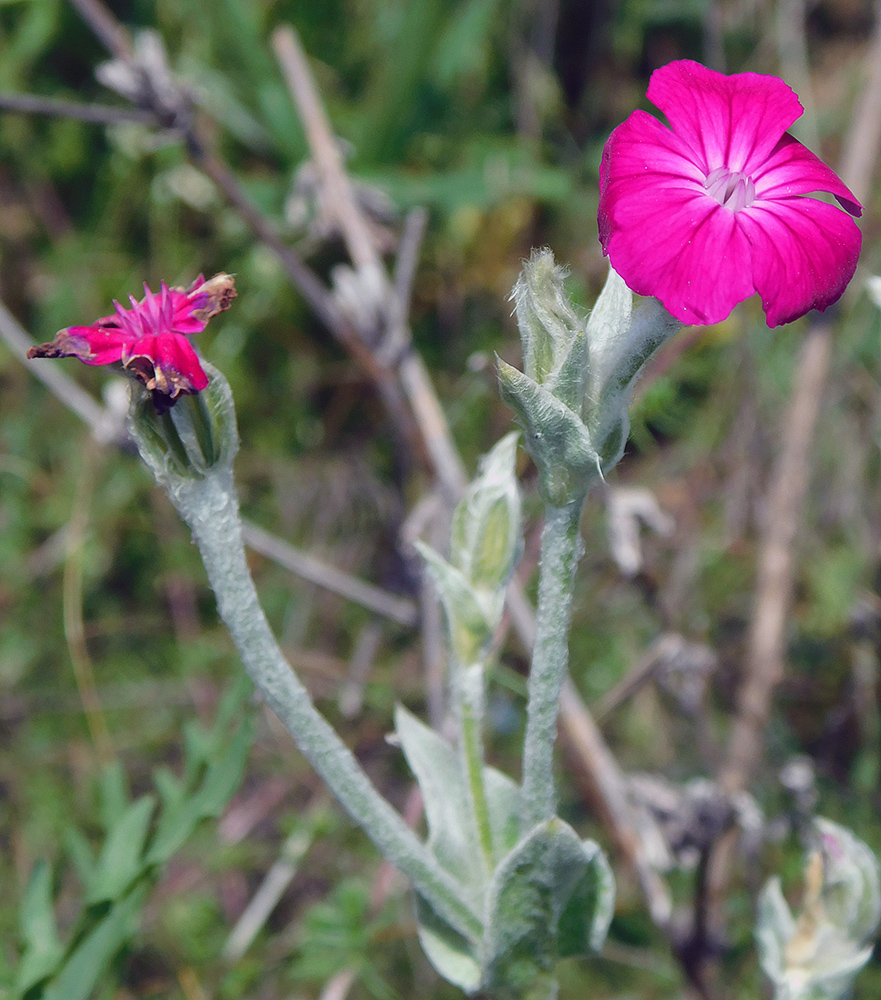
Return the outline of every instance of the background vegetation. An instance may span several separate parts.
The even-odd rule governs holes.
[[[684,56],[733,73],[747,69],[786,76],[810,110],[795,131],[839,166],[860,120],[875,13],[866,0],[777,3],[766,0],[210,0],[123,0],[112,11],[128,29],[158,29],[174,69],[196,92],[200,134],[282,236],[324,277],[346,256],[310,186],[307,142],[269,41],[278,24],[295,25],[353,175],[370,204],[377,238],[391,254],[407,211],[424,205],[429,221],[413,284],[411,326],[468,469],[511,425],[494,387],[493,352],[515,361],[519,348],[507,298],[528,249],[547,243],[572,269],[571,289],[587,306],[605,278],[595,221],[599,159],[609,131],[639,105],[654,67]],[[108,825],[108,766],[138,796],[158,766],[181,772],[184,728],[196,718],[207,728],[240,669],[183,526],[129,450],[94,441],[87,428],[5,346],[0,349],[0,982],[13,979],[20,948],[18,902],[40,858],[48,862],[59,926],[71,927],[82,892],[70,830],[97,847]],[[243,445],[236,469],[246,517],[332,565],[405,597],[418,596],[418,566],[401,533],[431,480],[402,448],[373,384],[304,303],[280,264],[177,136],[131,120],[108,125],[7,110],[0,113],[0,298],[37,341],[107,313],[112,299],[222,270],[235,273],[240,299],[197,343],[233,385]],[[650,489],[673,526],[667,536],[645,533],[642,568],[628,576],[610,555],[605,495],[588,503],[571,662],[575,679],[623,766],[679,782],[715,773],[741,675],[769,471],[787,431],[782,422],[799,344],[810,319],[770,332],[754,300],[721,325],[684,332],[653,366],[640,391],[630,449],[609,486]],[[241,785],[219,821],[203,824],[151,884],[140,925],[94,994],[104,998],[224,998],[341,997],[455,996],[420,954],[405,886],[379,892],[376,853],[333,807],[278,725],[255,706],[256,733]],[[751,790],[766,819],[762,841],[734,880],[720,974],[726,998],[762,995],[751,935],[753,894],[769,872],[798,877],[802,847],[792,831],[805,808],[780,786],[780,767],[801,753],[815,768],[817,807],[881,851],[878,698],[881,609],[881,355],[881,313],[864,295],[865,276],[880,271],[877,169],[864,192],[862,267],[833,317],[837,329],[802,517],[785,678],[777,693],[760,777]],[[396,700],[425,716],[428,692],[418,631],[380,618],[255,554],[252,566],[273,625],[316,697],[393,803],[404,809],[411,784],[399,753],[384,742]],[[0,92],[125,107],[93,74],[109,55],[76,8],[63,0],[4,0],[0,5]],[[620,901],[605,956],[564,968],[563,997],[675,998],[686,989],[682,968],[620,864]],[[502,646],[492,707],[491,753],[502,766],[521,738],[524,652],[513,638]],[[699,677],[674,668],[601,703],[668,631],[706,648],[713,667]],[[278,858],[303,862],[241,958],[219,958],[232,929]],[[580,830],[605,840],[589,800],[563,765],[564,816]],[[118,377],[70,361],[57,363],[98,398]],[[687,865],[670,875],[678,904],[689,904],[694,877]],[[881,970],[875,963],[858,980],[857,997],[877,997]],[[522,461],[534,542],[533,470]]]

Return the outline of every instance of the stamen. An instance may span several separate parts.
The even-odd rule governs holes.
[[[755,199],[756,195],[754,181],[747,175],[722,166],[712,171],[706,178],[705,187],[708,193],[721,205],[736,213],[749,206]]]

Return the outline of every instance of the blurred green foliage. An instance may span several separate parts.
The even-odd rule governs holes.
[[[354,177],[383,195],[376,224],[394,235],[407,208],[425,204],[431,217],[412,296],[414,331],[469,467],[511,426],[495,391],[492,352],[517,360],[507,296],[530,246],[546,244],[572,265],[575,294],[590,304],[605,276],[595,230],[597,168],[608,131],[640,105],[653,67],[686,56],[725,68],[778,72],[773,5],[680,0],[517,2],[513,0],[119,0],[112,10],[130,29],[157,28],[166,42],[173,68],[195,88],[205,135],[257,205],[324,277],[344,256],[340,241],[315,239],[315,206],[300,183],[307,144],[268,41],[277,24],[296,24]],[[59,957],[48,920],[49,872],[55,872],[59,940],[68,940],[87,875],[76,875],[62,846],[64,829],[81,828],[80,857],[99,848],[110,826],[94,805],[100,766],[71,664],[71,623],[80,620],[115,758],[141,803],[155,768],[180,762],[183,725],[210,709],[240,667],[213,609],[196,553],[171,509],[130,454],[90,443],[85,428],[4,348],[0,348],[0,887],[0,970],[13,979],[21,938],[17,899],[34,902],[24,939]],[[390,588],[413,593],[413,568],[395,547],[398,530],[423,485],[407,472],[373,388],[306,308],[275,259],[171,137],[132,123],[103,127],[69,119],[5,112],[0,114],[0,297],[37,340],[108,313],[112,299],[223,269],[236,274],[240,298],[198,344],[233,384],[244,447],[236,466],[246,515],[343,569]],[[646,378],[636,407],[630,449],[614,482],[652,489],[678,525],[672,538],[644,537],[644,571],[625,581],[609,557],[603,506],[598,496],[588,507],[571,663],[574,679],[590,702],[610,691],[663,629],[707,641],[720,660],[697,721],[670,692],[647,686],[603,724],[624,766],[686,778],[712,771],[695,728],[720,744],[732,705],[751,605],[757,526],[803,323],[770,334],[752,302]],[[99,997],[312,996],[342,967],[355,970],[351,997],[452,996],[418,952],[406,899],[373,908],[366,884],[378,862],[363,838],[342,822],[323,837],[244,960],[227,968],[217,952],[317,783],[265,717],[239,798],[258,816],[234,850],[203,829],[197,849],[183,847],[145,903],[148,917],[94,993]],[[767,767],[753,791],[770,816],[786,814],[776,771],[795,752],[814,756],[823,811],[880,848],[877,714],[881,520],[880,314],[863,299],[858,277],[839,310],[834,367],[819,432],[792,624],[790,670],[768,733]],[[356,719],[341,718],[334,701],[367,614],[255,557],[254,568],[268,612],[293,661],[393,802],[405,798],[405,768],[383,741],[395,699],[422,708],[425,690],[416,636],[387,627]],[[107,54],[72,6],[60,0],[4,0],[0,5],[0,91],[122,106],[93,76]],[[606,958],[565,966],[561,996],[679,998],[682,976],[625,877]],[[852,106],[871,3],[824,0],[811,8],[807,37],[827,154],[838,150]],[[733,1000],[761,990],[751,939],[751,881],[730,902],[732,939],[722,967]],[[518,743],[518,698],[499,706],[490,757],[507,763]],[[793,836],[765,852],[764,867],[796,876],[801,847]],[[877,187],[865,215],[864,271],[879,271]],[[576,786],[564,783],[566,818],[582,832],[599,836]],[[70,361],[58,364],[97,396],[116,376]],[[516,679],[526,666],[516,646],[503,650],[500,670]],[[857,983],[857,998],[878,995],[881,970],[871,966]],[[689,899],[691,875],[677,879],[677,897]],[[82,587],[70,586],[79,559]]]

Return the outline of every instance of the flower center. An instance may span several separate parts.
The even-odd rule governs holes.
[[[731,170],[726,167],[719,167],[711,172],[704,183],[707,191],[719,204],[735,213],[750,205],[755,199],[756,195],[755,186],[752,178],[745,174]]]

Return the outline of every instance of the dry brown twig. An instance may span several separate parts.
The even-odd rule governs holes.
[[[398,345],[397,357],[378,365],[388,373],[385,377],[395,379],[406,398],[431,461],[432,468],[450,502],[455,503],[465,486],[465,472],[427,372],[419,355],[412,349],[405,308],[389,278],[357,201],[352,183],[345,171],[338,143],[331,129],[297,34],[291,26],[281,26],[272,34],[272,44],[304,128],[321,184],[327,208],[334,213],[357,275],[361,296],[360,303],[361,339],[371,347],[375,360],[389,355],[388,342]]]

